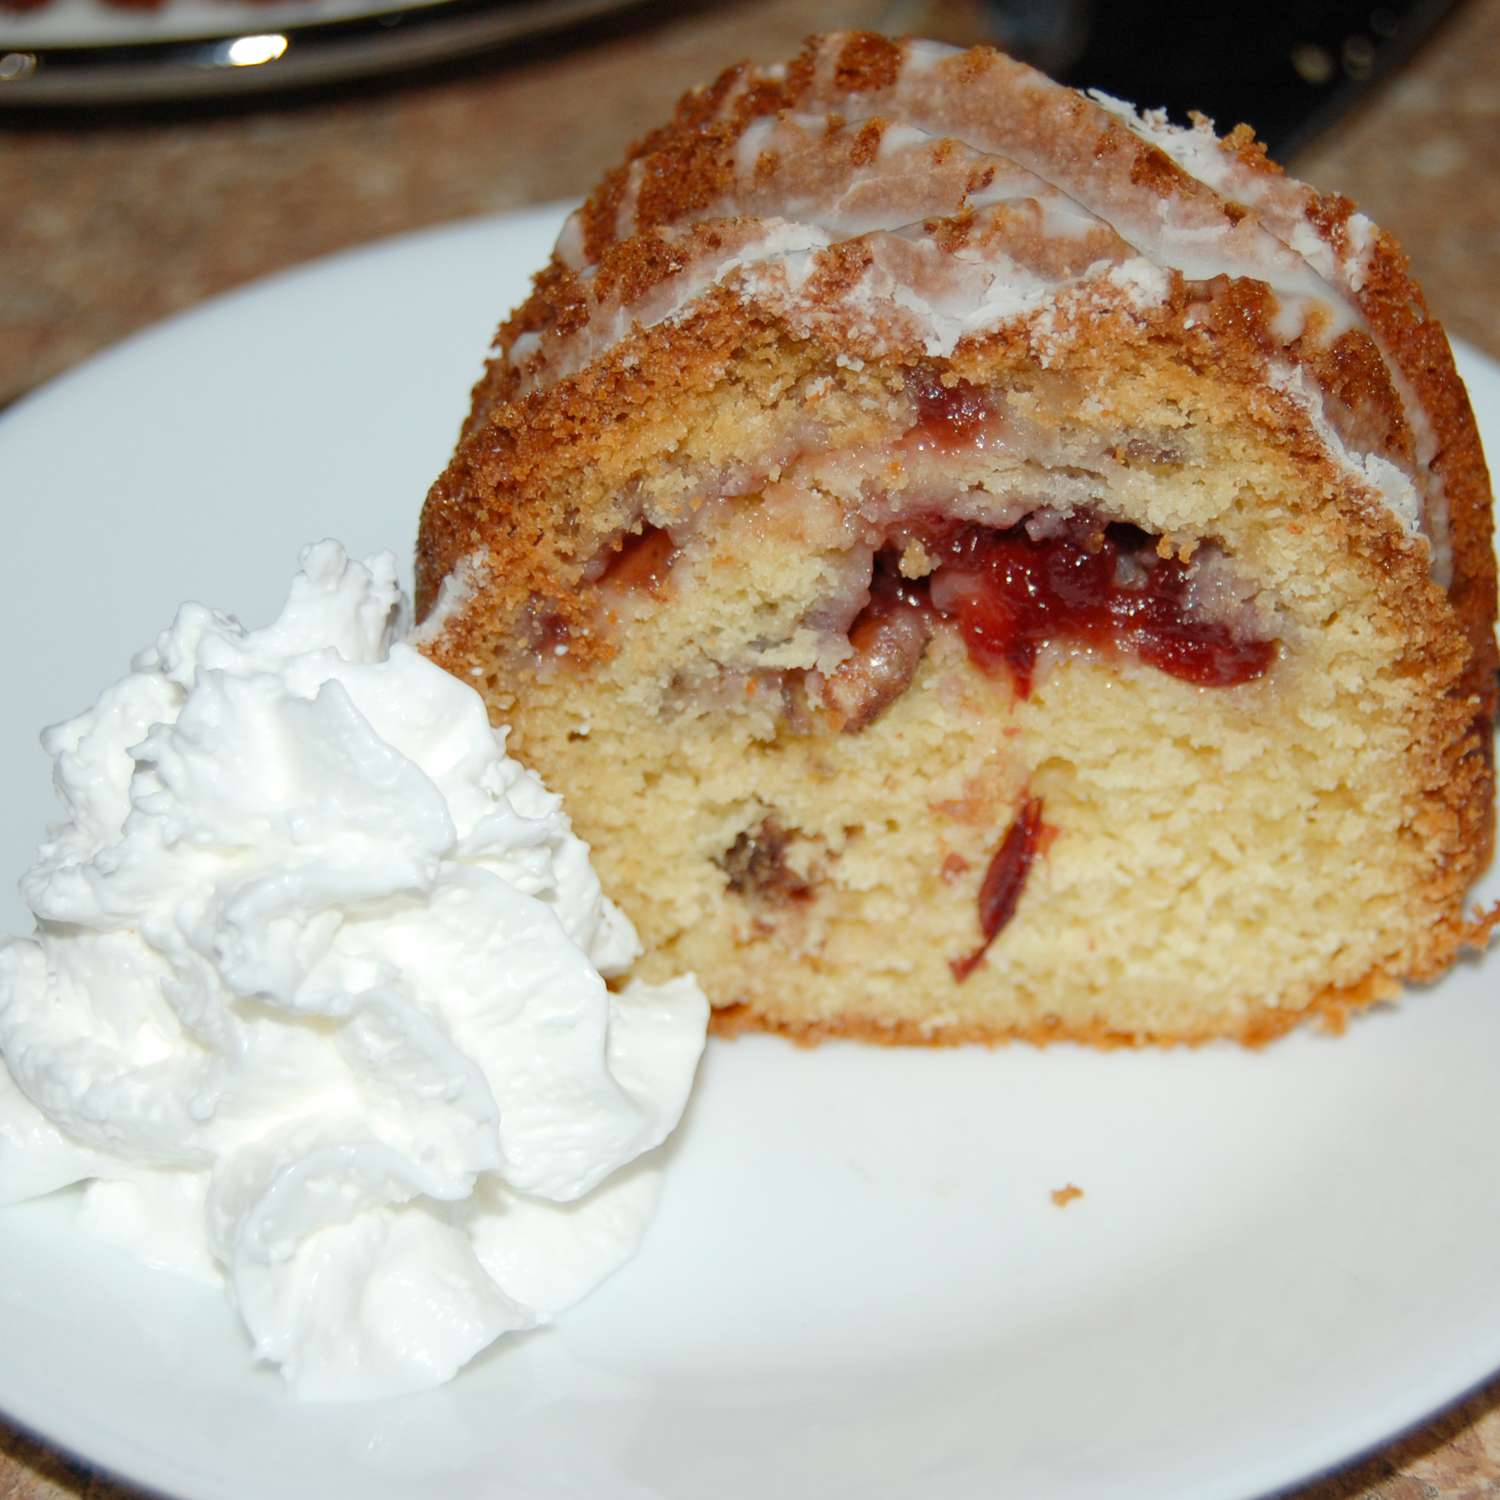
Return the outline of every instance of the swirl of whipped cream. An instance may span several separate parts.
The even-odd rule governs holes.
[[[275,1362],[301,1397],[351,1400],[441,1383],[501,1333],[538,1324],[585,1293],[633,1252],[655,1202],[655,1172],[645,1164],[604,1180],[662,1141],[679,1120],[703,1044],[708,1007],[693,978],[607,990],[640,951],[629,922],[605,897],[556,797],[506,754],[477,694],[396,639],[406,611],[389,554],[359,564],[329,541],[307,549],[281,617],[260,631],[192,603],[93,708],[43,734],[64,814],[21,884],[38,929],[0,950],[0,1204],[86,1180],[83,1221],[152,1261],[223,1278],[262,1359]]]

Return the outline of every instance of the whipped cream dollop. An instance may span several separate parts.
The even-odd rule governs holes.
[[[37,930],[0,948],[0,1204],[84,1182],[83,1222],[155,1263],[224,1280],[261,1359],[277,1363],[298,1395],[318,1400],[402,1393],[444,1381],[500,1334],[536,1325],[583,1295],[633,1253],[656,1200],[656,1168],[633,1161],[662,1141],[680,1119],[704,1040],[708,1005],[693,978],[607,989],[640,951],[631,925],[605,897],[556,796],[507,755],[478,695],[398,639],[406,609],[389,554],[356,563],[331,541],[307,549],[280,618],[260,631],[193,603],[88,711],[43,733],[64,813],[21,883]]]

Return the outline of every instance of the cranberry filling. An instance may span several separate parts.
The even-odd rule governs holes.
[[[972,444],[994,413],[983,390],[961,379],[946,386],[934,371],[917,369],[907,377],[907,387],[916,407],[916,421],[903,440],[922,450],[949,450]]]
[[[1197,614],[1190,593],[1191,567],[1173,558],[1159,558],[1147,534],[1125,524],[1104,525],[1083,515],[1053,523],[1045,536],[1033,537],[1021,526],[1000,530],[972,525],[948,528],[926,544],[940,559],[932,587],[933,604],[941,615],[956,619],[972,661],[986,672],[1008,671],[1020,697],[1030,694],[1039,650],[1050,640],[1067,639],[1131,650],[1151,666],[1199,686],[1230,686],[1263,676],[1276,654],[1276,641],[1238,637],[1227,624]]]
[[[1276,641],[1238,635],[1227,623],[1203,617],[1193,603],[1191,566],[1159,555],[1153,537],[1133,526],[1076,516],[1048,519],[1044,534],[1033,536],[1022,525],[1003,530],[930,517],[902,531],[907,540],[919,539],[938,567],[925,579],[907,579],[899,571],[900,546],[888,545],[875,555],[869,602],[849,627],[850,655],[823,684],[823,699],[846,734],[864,730],[905,691],[925,652],[934,616],[955,620],[973,663],[986,673],[1008,672],[1019,697],[1030,696],[1040,650],[1047,642],[1064,638],[1134,652],[1143,662],[1198,686],[1231,686],[1263,675],[1275,658]]]
[[[1038,848],[1042,827],[1042,800],[1027,796],[988,866],[977,897],[982,941],[970,954],[948,961],[956,982],[962,982],[974,971],[999,933],[1013,917]]]
[[[663,528],[646,524],[639,535],[627,535],[598,578],[600,584],[627,591],[640,590],[653,594],[659,593],[677,556],[677,549],[669,533]]]

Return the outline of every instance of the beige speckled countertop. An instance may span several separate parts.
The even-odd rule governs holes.
[[[409,84],[344,91],[331,100],[110,122],[0,119],[0,404],[151,321],[268,272],[372,238],[447,220],[582,194],[628,139],[657,123],[680,91],[738,56],[784,56],[810,28],[866,24],[901,30],[941,28],[946,7],[888,0],[766,1],[668,9],[664,23],[613,28],[577,46],[539,48],[491,65]],[[1470,0],[1391,84],[1294,162],[1299,176],[1344,192],[1403,241],[1435,310],[1452,331],[1500,357],[1500,0]],[[1465,1500],[1500,1495],[1500,1385],[1498,1381],[1450,1414],[1342,1475],[1298,1492],[1295,1500]],[[127,1500],[133,1492],[100,1479],[0,1423],[0,1500]]]

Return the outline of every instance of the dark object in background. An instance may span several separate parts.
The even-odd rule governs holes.
[[[1168,4],[1158,0],[888,0],[863,23],[896,34],[932,35],[961,45],[991,41],[1069,84],[1098,88],[1146,107],[1164,106],[1179,121],[1191,107],[1210,115],[1223,131],[1245,119],[1276,154],[1289,155],[1345,110],[1366,87],[1399,65],[1455,0],[1395,0],[1386,4],[1315,0],[1234,7],[1215,0]],[[164,101],[223,101],[268,92],[312,88],[383,72],[406,72],[459,58],[495,55],[526,40],[599,24],[628,14],[638,23],[710,9],[716,0],[443,0],[443,4],[372,0],[366,13],[347,20],[262,28],[243,36],[244,6],[224,6],[226,29],[174,40],[150,30],[131,42],[113,34],[94,41],[0,41],[0,112],[7,106],[135,106]],[[7,12],[48,8],[44,0],[0,0],[0,21]],[[108,0],[113,7],[152,9],[160,0]],[[818,6],[808,3],[807,30],[825,20]]]
[[[1404,0],[1383,4],[1342,0],[1236,6],[1205,0],[1197,4],[1163,4],[1149,0],[988,0],[986,20],[991,39],[1061,80],[1080,88],[1097,88],[1145,108],[1165,107],[1174,122],[1185,123],[1189,109],[1212,117],[1221,133],[1242,121],[1250,124],[1274,156],[1288,157],[1350,107],[1368,87],[1401,63],[1453,4],[1453,0]]]

